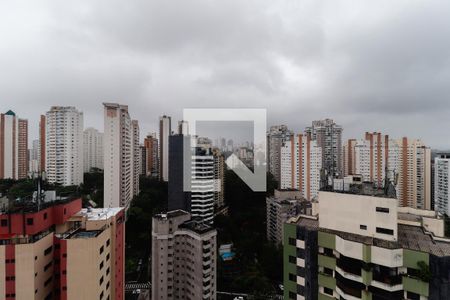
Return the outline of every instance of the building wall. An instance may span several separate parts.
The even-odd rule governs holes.
[[[268,171],[273,175],[275,180],[278,182],[278,186],[280,187],[281,181],[281,148],[286,141],[290,139],[293,134],[287,127],[286,125],[279,125],[275,126],[271,126],[269,131],[267,134],[267,159]]]
[[[143,171],[146,176],[158,177],[159,169],[159,152],[158,141],[155,134],[152,135],[148,135],[144,140],[144,147],[145,151],[146,161],[145,167]]]
[[[44,299],[53,292],[53,277],[54,273],[53,258],[53,234],[49,234],[33,244],[23,244],[15,246],[15,262],[16,292],[16,299]],[[19,288],[18,285],[22,286],[28,288]],[[45,249],[50,249],[50,252],[46,252]]]
[[[309,136],[297,135],[284,145],[281,151],[281,189],[297,189],[301,191],[305,199],[310,200],[317,196],[320,186],[320,174],[322,167],[322,149],[318,146],[316,141],[312,141]]]
[[[75,238],[67,240],[67,299],[88,299],[92,298],[99,299],[102,292],[104,296],[103,299],[106,299],[111,293],[112,288],[111,284],[111,267],[112,269],[111,258],[107,261],[106,257],[113,251],[111,242],[107,247],[107,240],[111,238],[111,231],[108,227],[100,235],[95,238]],[[104,263],[101,269],[101,263]],[[107,275],[108,268],[110,271]],[[99,282],[103,278],[102,283]]]
[[[430,170],[431,156],[430,149],[425,146],[420,140],[413,140],[405,137],[399,140],[390,142],[396,144],[392,150],[398,153],[392,153],[392,159],[390,158],[389,170],[398,175],[397,190],[397,195],[399,202],[399,206],[406,206],[423,209],[431,209],[431,177]],[[399,160],[394,162],[394,159]]]
[[[135,133],[138,132],[137,124],[133,125],[130,117],[128,113],[128,106],[114,103],[104,103],[104,200],[104,207],[124,207],[128,208],[135,194],[139,189],[138,184],[139,170],[135,171],[135,167],[139,168],[139,159],[135,160],[135,156],[139,158],[139,143],[135,144]]]
[[[20,119],[11,111],[9,111],[5,114],[0,114],[0,179],[6,178],[15,179],[22,179],[28,177],[28,120]]]
[[[170,212],[164,217],[154,217],[152,221],[153,225],[152,230],[152,295],[151,299],[178,299],[182,297],[188,297],[192,299],[216,299],[216,261],[217,257],[216,248],[216,230],[210,230],[203,233],[199,233],[188,228],[180,228],[180,225],[190,220],[190,214],[182,211],[176,211],[176,216]],[[211,290],[208,294],[203,297],[206,290]]]
[[[39,128],[39,169],[41,172],[46,170],[46,119],[45,115],[40,115]]]
[[[29,163],[28,164],[29,159],[28,152],[28,121],[24,119],[18,119],[18,173],[17,175],[18,179],[23,179],[28,177]]]
[[[353,195],[349,198],[347,194],[341,193],[324,192],[322,190],[319,194],[320,228],[323,228],[379,238],[393,241],[397,240],[397,203],[395,199],[360,195]],[[377,228],[381,223],[385,229],[392,230],[392,234],[385,234],[377,232]],[[381,208],[383,212],[377,211],[377,208]],[[364,230],[361,226],[366,226]],[[360,213],[364,210],[364,214]]]
[[[446,214],[450,216],[450,208],[449,204],[450,200],[450,192],[449,188],[450,180],[450,158],[435,158],[435,180],[434,184],[435,184],[434,190],[435,198],[434,196],[435,202],[435,210],[443,214]]]
[[[305,134],[310,136],[312,140],[315,140],[322,151],[321,153],[322,157],[322,166],[330,175],[342,177],[343,173],[342,160],[342,132],[343,130],[341,126],[336,124],[332,119],[321,120],[313,121],[312,126],[305,128]]]
[[[78,185],[83,182],[83,113],[78,111],[73,107],[66,107],[54,106],[46,113],[46,168],[47,178],[49,182],[64,185]]]
[[[103,146],[103,135],[104,134],[93,128],[88,128],[83,132],[84,146],[84,173],[90,172],[92,168],[104,169],[103,162],[103,157],[104,153]]]
[[[141,171],[140,170],[141,165],[140,158],[141,160],[140,151],[140,136],[139,124],[137,120],[133,120],[132,123],[132,150],[133,162],[132,160],[133,168],[133,191],[132,195],[134,196],[138,195],[140,190],[139,187],[139,179]]]
[[[160,156],[159,154],[160,162],[160,169],[159,173],[161,181],[168,181],[169,175],[169,137],[171,134],[171,117],[167,116],[160,117],[159,138]]]

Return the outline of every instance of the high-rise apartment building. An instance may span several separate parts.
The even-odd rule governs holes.
[[[296,189],[301,191],[305,199],[312,200],[317,194],[320,188],[322,163],[322,148],[318,146],[317,141],[311,140],[310,136],[300,134],[290,138],[290,140],[285,142],[281,150],[281,189]]]
[[[363,180],[363,181],[372,182],[378,187],[383,187],[387,174],[389,155],[389,136],[376,132],[372,133],[366,132],[364,139],[359,140],[349,139],[343,148],[344,174],[345,176],[352,175],[361,175]]]
[[[425,146],[423,142],[419,140],[411,139],[405,137],[400,140],[390,140],[389,150],[388,169],[396,184],[397,195],[400,206],[407,206],[422,209],[431,209],[431,152],[429,148]]]
[[[449,188],[450,180],[450,155],[441,155],[440,157],[436,157],[434,160],[434,209],[438,212],[450,216],[450,208],[449,204],[450,200],[450,192]]]
[[[84,146],[83,144],[84,150],[84,173],[90,172],[92,168],[103,169],[103,157],[104,153],[103,146],[103,134],[96,129],[92,128],[88,128],[83,132]]]
[[[7,210],[0,213],[0,273],[3,277],[0,283],[0,299],[7,299],[124,299],[124,249],[125,217],[123,209],[118,208],[98,209],[81,209],[82,200],[78,198],[59,198],[55,201],[44,203],[29,203],[24,211],[19,207],[11,207]]]
[[[189,125],[187,121],[183,120],[179,121],[178,122],[178,129],[177,133],[183,135],[189,135]]]
[[[216,230],[202,222],[192,220],[189,213],[181,210],[177,210],[162,214],[156,215],[152,221],[152,294],[151,299],[155,300],[186,299],[216,299],[216,272],[217,257],[216,248]]]
[[[46,140],[46,156],[45,161],[47,177],[48,181],[52,183],[56,183],[67,186],[70,185],[78,185],[83,182],[83,113],[79,111],[74,107],[70,106],[53,106],[46,114],[46,134],[45,132]]]
[[[160,180],[164,181],[168,181],[169,177],[169,138],[171,134],[171,116],[165,116],[160,117],[159,132],[159,148],[160,152],[159,157],[159,172]]]
[[[343,177],[342,156],[342,134],[343,128],[335,123],[332,119],[321,120],[313,121],[312,126],[305,128],[305,133],[311,136],[311,139],[317,141],[317,145],[322,149],[322,166],[329,176],[339,177]]]
[[[39,140],[33,140],[31,149],[29,149],[29,155],[28,153],[29,161],[29,171],[35,173],[39,172],[39,162],[40,164],[39,157],[40,159],[39,150]]]
[[[146,176],[147,158],[147,150],[145,146],[144,145],[140,145],[140,175]]]
[[[377,132],[365,134],[365,138],[360,140],[349,140],[343,148],[344,154],[344,169],[346,175],[361,175],[363,181],[372,182],[376,187],[383,188],[387,179],[394,184],[396,188],[399,206],[406,206],[423,209],[431,209],[431,154],[430,149],[423,144],[420,140],[416,140],[405,137],[401,139],[390,139],[388,135],[383,135]]]
[[[213,148],[212,152],[214,163],[214,204],[217,209],[223,208],[225,204],[224,200],[225,188],[225,165],[224,156],[218,148]]]
[[[28,145],[28,120],[22,119],[18,119],[18,178],[21,179],[26,178],[28,175],[29,166]]]
[[[39,124],[39,171],[42,172],[46,170],[46,116],[41,114]]]
[[[300,213],[302,205],[306,202],[301,192],[296,190],[275,190],[274,195],[266,198],[266,212],[267,240],[278,245],[282,244],[283,240],[283,235],[284,223],[292,217],[296,216]]]
[[[312,215],[302,215],[290,219],[285,226],[284,235],[284,299],[444,299],[448,299],[450,290],[448,275],[450,264],[450,240],[444,237],[444,221],[432,211],[415,209],[408,207],[398,207],[396,199],[350,192],[341,193],[320,191],[317,203],[313,203]]]
[[[355,155],[355,148],[357,141],[356,139],[349,139],[343,146],[343,151],[342,159],[344,176],[354,175],[356,174]]]
[[[215,199],[215,184],[214,161],[214,157],[210,147],[196,147],[193,150],[193,156],[191,162],[191,180],[190,178],[191,190],[190,197],[191,207],[190,211],[192,218],[196,218],[208,224],[212,225],[213,223]]]
[[[125,207],[128,209],[133,197],[138,189],[139,179],[138,181],[139,170],[135,171],[135,157],[139,155],[139,141],[136,141],[136,124],[132,121],[128,112],[128,106],[115,103],[103,103],[104,107],[104,203],[104,207]],[[138,159],[137,164],[140,164]]]
[[[139,179],[141,171],[140,172],[141,163],[140,158],[141,160],[140,143],[140,135],[139,124],[137,120],[132,120],[132,144],[133,166],[133,196],[134,196],[138,195],[140,190],[139,187]]]
[[[8,112],[0,114],[0,179],[10,178],[11,179],[22,179],[28,177],[28,121],[24,119],[19,119],[13,111],[9,110]]]
[[[156,136],[156,132],[151,134],[147,135],[148,136],[144,139],[145,157],[146,162],[144,171],[146,176],[157,177],[159,176],[159,145],[158,140]]]
[[[281,186],[281,149],[284,143],[292,137],[293,135],[292,131],[289,130],[286,125],[278,125],[274,126],[271,126],[267,134],[267,160],[268,170],[274,177],[277,182],[279,187]]]
[[[193,218],[200,220],[208,224],[213,224],[215,197],[215,188],[214,157],[211,149],[211,145],[210,141],[205,143],[203,138],[196,138],[196,145],[194,145],[192,140],[194,137],[178,134],[170,136],[169,157],[169,175],[168,198],[168,210],[174,210],[181,209],[190,212]],[[191,154],[184,157],[185,152]]]

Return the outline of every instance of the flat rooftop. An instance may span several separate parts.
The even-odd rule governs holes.
[[[304,227],[311,230],[318,230],[319,228],[319,220],[314,217],[313,217],[306,215],[299,215],[296,220],[292,220],[294,221],[290,223],[292,224],[296,224],[298,226]]]
[[[179,210],[168,211],[170,212],[165,213],[161,213],[154,215],[154,218],[161,219],[168,219],[172,218],[189,214],[189,213],[183,210],[177,209]]]
[[[389,249],[397,249],[401,248],[424,252],[430,253],[436,256],[442,257],[443,256],[450,256],[450,240],[446,241],[441,241],[432,237],[431,234],[427,233],[420,227],[417,226],[398,224],[398,241],[391,241],[344,232],[321,228],[319,228],[320,231],[334,234],[346,240]]]
[[[186,222],[185,222],[179,226],[179,228],[183,229],[188,229],[199,234],[201,234],[209,232],[215,230],[214,228],[200,221],[196,220],[191,220]]]
[[[99,235],[102,231],[100,230],[87,231],[81,230],[83,231],[78,231],[69,236],[69,239],[86,238],[93,238]]]
[[[83,208],[81,211],[74,215],[75,216],[86,216],[87,220],[91,221],[106,220],[114,216],[120,212],[123,208],[118,207],[116,208]]]
[[[346,194],[360,195],[369,196],[389,198],[396,198],[396,193],[395,189],[391,184],[386,188],[379,188],[375,186],[372,182],[362,182],[361,184],[357,183],[351,183],[348,189],[346,190],[334,189],[333,186],[327,186],[320,189],[320,191],[324,191],[331,192]]]

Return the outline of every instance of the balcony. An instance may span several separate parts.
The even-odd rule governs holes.
[[[423,296],[428,297],[429,293],[429,284],[420,280],[420,279],[414,277],[404,276],[402,281],[404,290],[412,292]]]
[[[357,276],[361,276],[362,272],[361,270],[362,266],[362,265],[361,261],[341,256],[342,257],[338,259],[336,263],[336,266],[343,270],[344,272],[352,274]]]

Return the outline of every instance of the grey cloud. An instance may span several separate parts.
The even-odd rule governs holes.
[[[103,127],[102,101],[117,101],[129,105],[132,117],[140,121],[142,134],[157,130],[158,115],[171,114],[174,120],[182,119],[182,109],[188,107],[268,107],[269,123],[284,123],[299,132],[314,119],[331,117],[344,126],[346,137],[360,137],[365,130],[382,130],[394,136],[407,135],[422,139],[433,147],[450,148],[449,119],[450,65],[450,4],[445,1],[245,1],[110,1],[103,0],[70,2],[47,1],[32,4],[19,1],[0,3],[0,110],[14,109],[19,115],[30,120],[31,134],[37,136],[37,117],[53,104],[74,105],[85,112],[85,126]]]

